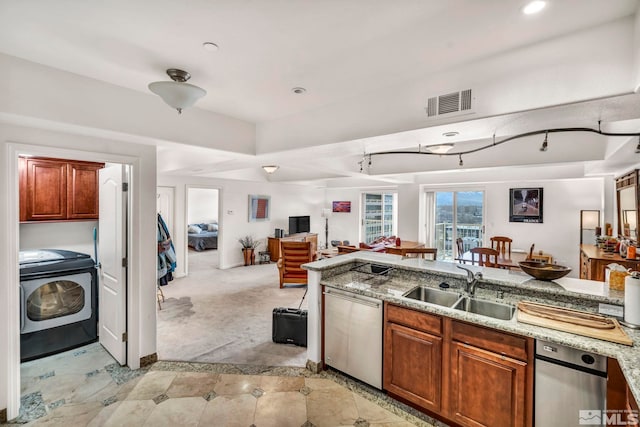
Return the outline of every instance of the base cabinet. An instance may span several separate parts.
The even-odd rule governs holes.
[[[450,418],[460,425],[476,427],[481,426],[525,426],[526,367],[527,363],[498,354],[461,343],[455,342],[451,346],[451,375]]]
[[[534,340],[443,317],[420,312],[391,304],[385,304],[385,328],[383,386],[386,391],[413,404],[433,416],[455,425],[474,427],[488,426],[532,427],[533,423],[533,370]]]
[[[384,373],[384,389],[424,408],[438,413],[441,408],[441,380],[442,338],[423,332],[408,328],[404,326],[391,323],[385,330],[385,347],[384,358],[385,362]]]

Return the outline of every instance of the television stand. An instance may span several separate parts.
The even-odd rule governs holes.
[[[272,262],[277,262],[280,257],[280,241],[290,241],[311,242],[311,249],[313,254],[317,249],[317,233],[296,233],[298,234],[293,234],[280,238],[272,237],[268,237],[268,250],[270,254],[270,258]]]

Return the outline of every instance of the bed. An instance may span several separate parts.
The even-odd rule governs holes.
[[[199,224],[188,224],[188,246],[197,251],[202,251],[208,249],[217,249],[218,237],[218,223],[201,223]]]

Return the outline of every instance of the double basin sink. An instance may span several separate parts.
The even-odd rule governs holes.
[[[451,308],[476,314],[503,320],[510,320],[513,316],[515,312],[515,307],[505,304],[497,303],[480,299],[474,297],[462,296],[457,293],[422,286],[418,286],[403,295],[404,297]]]

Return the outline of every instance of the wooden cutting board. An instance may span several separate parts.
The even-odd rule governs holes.
[[[532,302],[523,301],[518,303],[517,318],[519,322],[531,324],[548,328],[613,342],[630,346],[634,343],[622,329],[616,319],[610,318],[596,314],[571,309]]]

